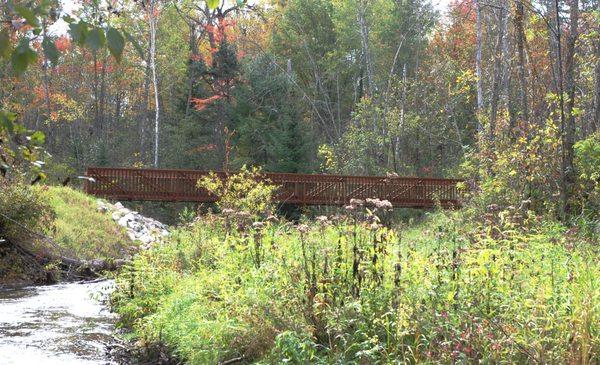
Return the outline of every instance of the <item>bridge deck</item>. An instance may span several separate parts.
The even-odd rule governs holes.
[[[434,207],[437,201],[444,207],[458,207],[460,203],[460,195],[455,185],[462,180],[429,178],[352,176],[313,174],[266,173],[262,175],[273,184],[279,186],[275,198],[277,202],[307,205],[342,205],[348,203],[351,198],[361,199],[376,198],[389,200],[395,207],[413,207],[417,208]],[[209,172],[193,170],[155,169],[112,168],[89,167],[86,174],[95,181],[84,181],[85,191],[92,195],[120,200],[207,202],[214,202],[216,197],[196,186],[197,181]],[[216,172],[220,177],[227,177],[224,172]]]

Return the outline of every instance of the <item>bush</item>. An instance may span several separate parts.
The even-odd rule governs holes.
[[[28,255],[24,255],[24,250],[34,253],[47,253],[47,247],[37,245],[39,238],[34,232],[42,232],[52,226],[53,222],[54,212],[39,193],[29,185],[15,182],[15,180],[9,181],[0,177],[0,284],[5,283],[12,284],[19,283],[26,284],[36,281],[42,282],[47,280],[47,270],[38,264]]]
[[[222,211],[227,210],[238,212],[244,212],[256,217],[268,215],[272,209],[272,198],[273,194],[276,189],[275,185],[270,185],[268,180],[262,177],[258,168],[249,169],[244,165],[239,172],[224,179],[218,176],[213,172],[198,181],[198,186],[207,190],[212,194],[218,197],[217,204]]]
[[[574,147],[575,151],[575,164],[578,175],[575,197],[582,213],[589,216],[597,216],[600,212],[600,132],[597,133],[586,139],[577,142]]]
[[[54,213],[51,207],[45,200],[38,190],[27,184],[15,181],[10,181],[0,177],[0,238],[7,239],[13,243],[24,244],[31,243],[32,237],[30,231],[38,232],[51,228],[54,217]]]
[[[480,140],[480,149],[468,153],[462,166],[462,174],[472,182],[476,181],[479,189],[472,190],[473,196],[472,206],[479,208],[479,213],[485,212],[490,205],[498,206],[503,209],[510,206],[519,207],[524,211],[532,210],[539,214],[544,214],[557,216],[559,208],[560,152],[560,133],[558,127],[549,119],[541,129],[536,123],[523,123],[513,135],[500,135],[493,143],[485,139]]]

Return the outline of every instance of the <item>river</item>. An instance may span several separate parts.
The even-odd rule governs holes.
[[[0,365],[27,365],[31,364],[42,365],[98,365],[117,364],[108,358],[106,346],[111,341],[114,330],[115,317],[102,302],[113,287],[113,282],[107,281],[85,283],[70,283],[45,286],[35,286],[20,288],[0,289]]]

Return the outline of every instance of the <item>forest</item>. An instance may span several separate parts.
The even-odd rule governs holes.
[[[600,6],[598,0],[187,0],[0,0],[0,300],[3,285],[52,283],[105,277],[115,286],[106,304],[117,315],[115,340],[121,350],[116,364],[328,364],[499,363],[600,364]],[[461,198],[455,209],[446,209],[434,195],[429,209],[402,209],[380,196],[345,201],[335,207],[282,205],[274,199],[279,187],[261,177],[262,172],[365,176],[461,179],[454,187]],[[227,177],[210,173],[192,184],[216,197],[214,203],[117,202],[84,195],[83,185],[97,182],[85,174],[88,167],[110,167],[222,171]],[[5,337],[0,319],[0,356]]]

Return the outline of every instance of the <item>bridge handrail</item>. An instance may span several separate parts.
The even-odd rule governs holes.
[[[436,198],[444,206],[460,206],[460,193],[455,185],[463,180],[419,177],[375,176],[363,176],[328,174],[269,173],[260,174],[275,184],[281,185],[282,189],[275,196],[282,202],[289,202],[301,204],[344,204],[351,198],[377,197],[390,200],[395,206],[434,206]],[[200,177],[207,175],[211,171],[182,169],[141,169],[118,167],[89,167],[86,172],[87,176],[94,177],[95,181],[84,180],[84,188],[86,192],[96,195],[131,200],[145,200],[213,202],[217,198],[195,184]],[[219,176],[223,177],[234,174],[221,171],[213,171]]]

